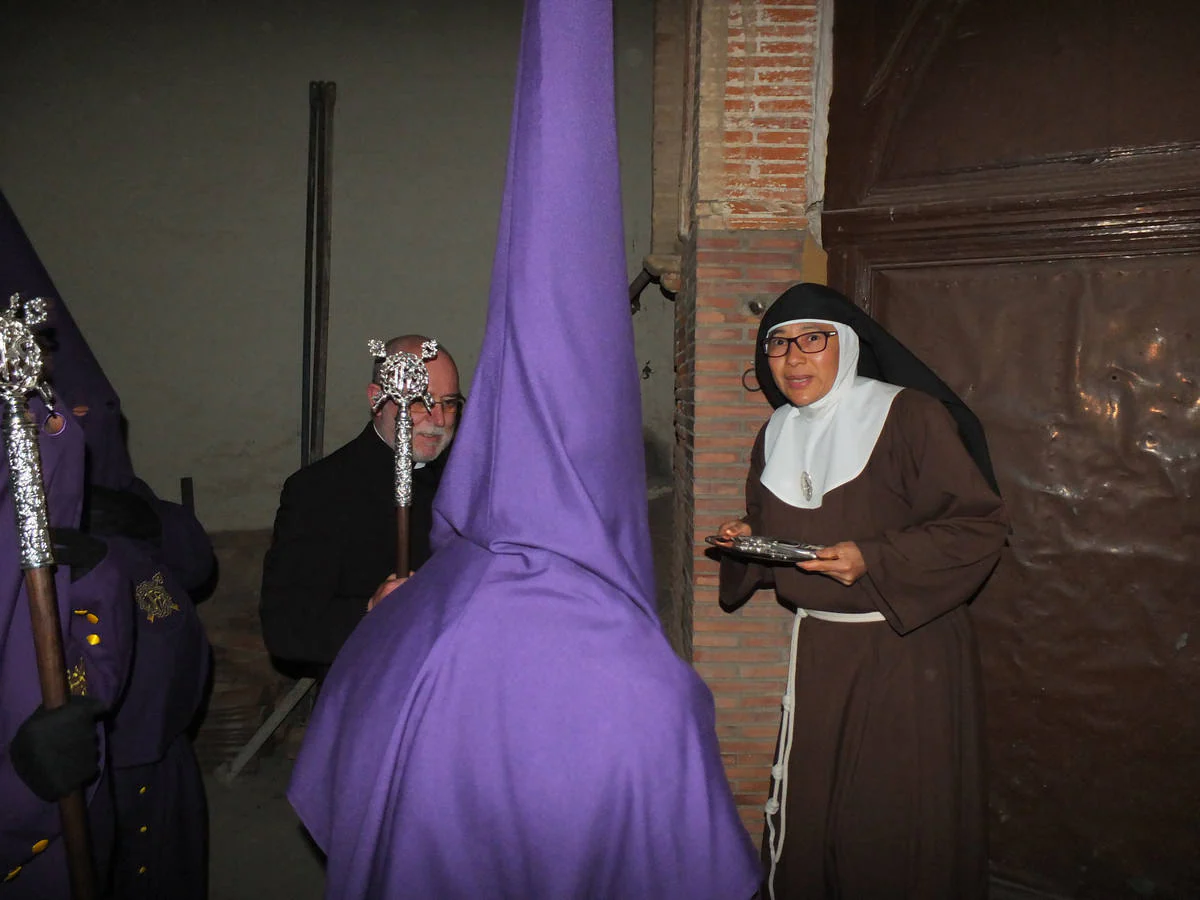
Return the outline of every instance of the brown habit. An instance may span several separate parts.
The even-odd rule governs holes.
[[[857,541],[868,570],[852,587],[788,566],[761,566],[723,557],[719,600],[730,611],[745,602],[756,588],[773,585],[785,606],[836,612],[881,612],[886,622],[842,623],[806,619],[800,626],[796,660],[795,725],[788,769],[785,842],[774,880],[775,898],[804,898],[969,900],[986,896],[986,795],[983,776],[982,703],[978,655],[966,604],[995,567],[1007,532],[1006,512],[959,441],[955,424],[940,402],[910,388],[897,395],[865,470],[854,480],[826,493],[820,509],[798,509],[778,499],[760,483],[765,428],[758,434],[747,482],[747,520],[755,534],[822,544]]]

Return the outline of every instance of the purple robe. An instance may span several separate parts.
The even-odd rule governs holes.
[[[162,898],[203,900],[206,895],[206,804],[201,774],[186,731],[202,702],[209,669],[210,652],[206,634],[185,588],[161,554],[143,542],[114,537],[108,538],[109,552],[130,580],[137,645],[124,697],[109,724],[110,771],[116,803],[117,835],[113,877],[115,895],[125,900]]]
[[[6,458],[0,458],[0,743],[0,880],[4,899],[29,897],[45,900],[67,899],[70,893],[58,806],[38,799],[17,776],[8,757],[8,746],[17,728],[41,703],[27,597],[17,550],[16,529]],[[56,572],[55,580],[66,667],[73,692],[95,696],[114,706],[126,682],[133,645],[132,618],[126,579],[119,567],[106,559],[80,580],[72,583],[66,566]],[[63,430],[53,436],[40,428],[38,436],[47,500],[49,521],[52,527],[76,527],[83,502],[84,435],[68,415]],[[115,826],[110,783],[106,776],[107,748],[103,728],[97,728],[101,742],[101,776],[85,789],[98,872],[106,873],[114,839]],[[42,422],[45,410],[35,401],[30,404]]]
[[[204,897],[206,877],[206,806],[201,775],[185,731],[200,707],[209,669],[209,644],[187,591],[203,583],[214,565],[211,543],[190,509],[159,499],[134,473],[124,438],[119,397],[83,337],[6,200],[0,194],[0,291],[51,298],[48,331],[51,345],[50,378],[69,426],[64,435],[42,440],[43,454],[61,440],[74,442],[69,477],[59,474],[52,491],[50,473],[46,474],[53,526],[78,527],[85,483],[135,493],[152,505],[161,525],[161,540],[151,543],[104,535],[110,551],[98,566],[73,585],[62,574],[58,577],[60,606],[71,613],[64,621],[78,637],[66,647],[68,667],[86,664],[89,693],[109,701],[102,791],[93,786],[92,823],[100,872],[113,871],[114,889],[119,897]],[[12,822],[20,823],[19,836],[10,847],[30,859],[18,876],[31,886],[29,896],[66,897],[66,871],[58,841],[35,858],[30,856],[28,834],[57,824],[57,806],[44,804],[33,820],[29,809],[11,810]],[[23,629],[18,621],[0,633],[18,644],[29,631],[27,610]],[[23,701],[13,706],[12,731],[36,705]],[[87,634],[101,629],[89,621],[89,614],[109,628],[98,645],[87,644]],[[0,790],[9,790],[6,772],[17,779],[9,766],[0,773]],[[54,884],[29,877],[33,870],[48,879],[53,871]],[[12,665],[27,668],[24,660],[14,655]],[[0,862],[9,863],[6,843]],[[19,789],[40,804],[18,780]],[[0,813],[0,825],[8,821],[8,812]]]
[[[294,770],[288,796],[328,860],[328,898],[750,898],[762,878],[756,852],[737,814],[718,752],[711,693],[666,642],[654,610],[637,371],[625,281],[613,93],[611,4],[605,0],[529,0],[526,10],[508,172],[484,345],[464,418],[435,503],[434,556],[360,624],[331,668]]]

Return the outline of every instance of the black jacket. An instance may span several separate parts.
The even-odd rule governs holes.
[[[265,557],[260,606],[262,631],[267,648],[278,659],[315,666],[314,675],[330,663],[366,611],[366,604],[375,590],[394,569],[397,525],[394,497],[393,453],[369,424],[358,437],[325,458],[294,473],[284,484],[274,526],[273,541]],[[412,568],[420,567],[430,556],[429,535],[432,524],[432,504],[449,450],[414,472],[410,527]]]

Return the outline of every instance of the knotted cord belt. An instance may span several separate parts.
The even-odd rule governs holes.
[[[885,617],[879,612],[855,613],[840,613],[815,610],[797,609],[792,629],[787,686],[782,701],[782,713],[780,734],[775,762],[772,767],[773,785],[771,796],[765,805],[770,863],[768,886],[770,900],[775,900],[773,882],[778,862],[781,857],[784,844],[786,827],[787,775],[794,729],[794,705],[796,658],[800,624],[804,618],[809,617],[824,621],[844,623],[861,623],[885,621]],[[778,832],[773,819],[778,815]]]

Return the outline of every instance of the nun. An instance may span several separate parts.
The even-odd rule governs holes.
[[[722,540],[751,535],[818,545],[817,558],[783,566],[722,553],[719,602],[727,612],[737,610],[760,588],[773,587],[780,602],[795,613],[788,682],[766,816],[763,851],[767,897],[960,898],[986,897],[986,804],[979,660],[968,607],[998,562],[1009,529],[979,420],[942,380],[870,317],[842,295],[822,285],[798,284],[779,297],[762,318],[755,351],[757,380],[775,411],[757,434],[746,484],[746,515],[719,527]]]

